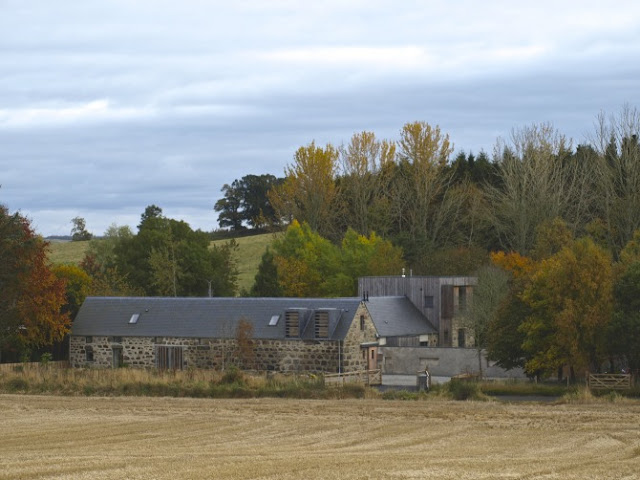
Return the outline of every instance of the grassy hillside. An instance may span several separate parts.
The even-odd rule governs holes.
[[[244,237],[236,239],[239,246],[237,253],[238,266],[239,270],[239,289],[243,289],[249,290],[253,284],[255,275],[262,256],[267,247],[273,240],[273,234],[264,234],[260,235]],[[51,242],[50,247],[49,260],[55,264],[65,263],[80,264],[89,243],[88,241],[82,241],[80,242]],[[219,240],[211,242],[212,245],[225,243],[228,240]]]
[[[261,258],[267,247],[273,240],[274,234],[262,234],[253,236],[243,237],[236,239],[239,246],[237,255],[239,274],[238,282],[240,291],[242,288],[249,290],[253,284]],[[213,244],[223,244],[228,240],[218,240],[211,243]]]
[[[51,242],[50,245],[49,260],[55,264],[63,264],[67,263],[78,264],[80,263],[89,244],[89,241],[79,241],[77,242]]]

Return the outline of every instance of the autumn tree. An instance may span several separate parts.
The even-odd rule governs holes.
[[[279,282],[284,296],[295,297],[331,296],[329,291],[332,278],[339,269],[340,260],[339,249],[328,240],[313,231],[310,225],[306,223],[301,224],[294,220],[289,226],[282,237],[275,240],[272,244]]]
[[[11,214],[5,206],[0,206],[0,348],[10,346],[20,349],[27,349],[52,343],[61,340],[68,331],[70,322],[68,313],[61,312],[65,302],[65,281],[56,277],[49,267],[47,260],[47,245],[32,229],[29,220],[18,213]]]
[[[392,245],[392,243],[381,238],[373,232],[367,236],[358,234],[350,228],[345,234],[342,241],[340,254],[341,258],[340,266],[344,277],[350,279],[351,285],[348,289],[348,283],[335,294],[342,296],[356,295],[358,278],[364,276],[376,276],[396,274],[400,273],[405,265],[402,250]]]
[[[384,140],[378,140],[372,132],[363,131],[352,136],[348,145],[340,148],[340,162],[341,168],[339,180],[341,202],[343,206],[344,224],[361,234],[367,235],[373,231],[389,232],[388,200],[390,177],[389,173],[393,168],[395,160],[395,143]]]
[[[276,267],[277,278],[283,295],[295,297],[351,296],[357,294],[357,277],[368,275],[386,275],[400,272],[404,264],[401,250],[373,233],[368,236],[359,235],[353,230],[348,230],[339,247],[312,230],[308,224],[293,221],[281,238],[275,240],[272,245],[274,263]]]
[[[525,367],[530,372],[553,372],[563,365],[569,365],[573,377],[574,368],[589,368],[596,372],[604,351],[604,332],[611,319],[612,309],[612,272],[610,256],[589,239],[585,238],[574,242],[553,256],[542,261],[522,295],[522,299],[531,309],[531,313],[522,324],[521,328],[526,337],[522,348],[531,355]]]
[[[62,308],[62,313],[68,313],[71,319],[74,319],[86,297],[91,293],[91,288],[92,280],[85,270],[76,265],[64,264],[52,266],[52,271],[57,278],[65,281],[65,304]]]
[[[285,172],[286,177],[283,184],[271,190],[268,196],[279,217],[287,221],[296,219],[300,222],[306,222],[314,230],[325,236],[330,237],[336,233],[337,203],[337,193],[336,178],[338,166],[338,150],[328,143],[324,148],[312,143],[297,150],[294,157],[294,163],[286,167]]]
[[[437,248],[452,247],[458,245],[464,237],[461,233],[468,207],[469,192],[466,186],[455,186],[452,172],[447,166],[453,147],[448,135],[442,133],[438,126],[434,127],[425,122],[412,122],[404,125],[401,131],[397,155],[399,163],[394,184],[392,204],[392,217],[394,221],[394,241],[404,249],[407,260],[420,268],[420,262]]]
[[[531,309],[522,299],[522,294],[525,288],[529,285],[531,276],[535,270],[536,264],[531,258],[525,257],[515,252],[507,253],[500,251],[491,254],[491,265],[505,272],[508,276],[508,289],[488,326],[486,340],[487,356],[499,366],[508,370],[516,368],[524,368],[526,361],[532,356],[522,348],[526,337],[521,327],[524,321],[531,313]]]
[[[535,242],[532,249],[532,259],[539,261],[548,258],[556,254],[564,248],[570,245],[573,241],[573,234],[564,221],[557,217],[556,218],[544,221],[536,226],[535,233],[536,231]]]

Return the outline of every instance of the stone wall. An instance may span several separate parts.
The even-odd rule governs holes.
[[[75,367],[109,368],[113,366],[113,349],[122,348],[122,365],[140,368],[152,368],[156,366],[156,346],[183,346],[183,367],[222,369],[232,364],[252,369],[285,372],[338,372],[338,341],[288,340],[269,340],[261,339],[253,340],[253,358],[239,358],[236,339],[212,339],[157,337],[124,337],[120,338],[97,336],[89,338],[81,336],[71,336],[70,341],[70,364]],[[87,352],[90,348],[93,353],[93,361],[87,361]]]
[[[342,372],[348,372],[362,370],[368,370],[367,349],[360,348],[362,343],[374,342],[377,340],[376,336],[377,332],[370,315],[366,307],[366,302],[361,302],[356,313],[343,343],[342,360]],[[361,317],[363,318],[365,324],[361,325]]]

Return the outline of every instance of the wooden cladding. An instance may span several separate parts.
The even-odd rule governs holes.
[[[329,313],[325,311],[316,311],[315,314],[315,338],[329,338]]]
[[[451,285],[442,285],[441,290],[441,317],[444,319],[449,319],[453,317],[454,313],[454,295],[453,291],[454,287]]]
[[[156,346],[156,368],[163,370],[182,370],[183,366],[183,348],[180,346]]]
[[[285,314],[285,337],[290,338],[296,338],[300,336],[300,316],[299,312],[295,311],[287,311]]]
[[[465,313],[471,305],[473,292],[473,286],[465,286],[443,285],[441,288],[441,319],[448,319],[452,318],[456,315]]]

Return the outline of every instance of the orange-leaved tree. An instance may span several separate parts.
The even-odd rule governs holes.
[[[50,268],[47,259],[47,243],[35,234],[28,219],[18,213],[10,214],[6,207],[0,205],[0,346],[10,346],[22,350],[49,344],[61,340],[68,331],[70,322],[69,315],[61,311],[66,302],[65,295],[65,280],[57,277]]]

